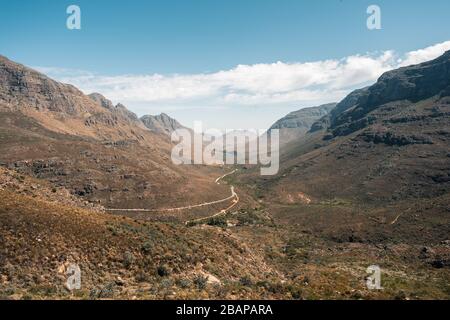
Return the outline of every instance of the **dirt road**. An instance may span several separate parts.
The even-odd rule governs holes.
[[[106,211],[115,212],[119,211],[126,212],[171,212],[191,209],[201,207],[207,206],[224,202],[234,199],[233,201],[233,205],[225,210],[225,211],[230,209],[236,205],[239,201],[239,197],[234,190],[234,186],[230,186],[231,195],[229,197],[222,199],[210,202],[206,202],[199,204],[192,205],[181,207],[172,208],[150,209],[141,208],[131,209],[106,208]],[[220,177],[215,180],[215,184],[220,184],[220,181],[227,176],[235,173],[238,170],[236,169]]]

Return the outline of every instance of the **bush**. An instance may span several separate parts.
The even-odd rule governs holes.
[[[282,294],[286,293],[286,289],[284,285],[280,283],[269,283],[269,285],[267,289],[270,292],[276,294]]]
[[[249,287],[253,285],[253,283],[251,279],[249,277],[245,276],[240,279],[240,284],[244,286]]]
[[[135,278],[137,282],[146,282],[148,279],[148,277],[146,273],[142,271],[141,271],[136,274]]]
[[[185,289],[189,288],[191,285],[192,284],[190,280],[188,279],[180,279],[177,281],[177,285],[182,288]]]
[[[124,267],[128,269],[129,268],[132,266],[135,261],[135,257],[134,256],[131,252],[127,251],[128,252],[125,252],[123,259],[123,263]]]
[[[288,289],[291,294],[292,298],[296,300],[304,299],[303,298],[303,293],[301,288],[296,286],[289,286]]]
[[[169,276],[170,274],[170,270],[168,266],[166,265],[161,265],[157,267],[157,274],[161,277]]]
[[[238,226],[252,225],[257,224],[262,224],[265,222],[264,221],[260,215],[258,213],[250,211],[244,214],[241,214],[237,216],[238,222]]]
[[[141,250],[144,254],[148,254],[151,253],[153,245],[152,242],[148,241],[147,241],[141,246]]]
[[[194,279],[194,283],[199,290],[204,290],[206,288],[208,281],[208,277],[200,275]]]
[[[161,288],[166,289],[167,289],[171,288],[173,283],[172,282],[170,279],[167,278],[162,280],[160,286],[161,284]]]
[[[223,217],[214,217],[209,219],[207,223],[207,225],[221,227],[227,227],[227,222],[226,218],[222,216]]]

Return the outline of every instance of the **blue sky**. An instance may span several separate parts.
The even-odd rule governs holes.
[[[112,0],[30,0],[12,1],[0,0],[0,54],[27,65],[35,67],[58,79],[78,85],[83,91],[99,90],[115,102],[121,101],[138,114],[166,112],[188,125],[194,120],[203,120],[210,126],[225,128],[264,128],[289,111],[332,100],[338,100],[350,90],[374,81],[379,73],[401,65],[404,61],[421,62],[420,57],[410,61],[408,53],[450,41],[450,0],[423,1],[413,0],[322,0],[141,0],[116,1]],[[366,26],[366,9],[371,4],[379,4],[382,14],[382,30],[369,31]],[[72,3],[81,7],[82,30],[68,30],[66,26],[66,9]],[[446,43],[423,56],[430,57],[447,48]],[[370,73],[355,69],[357,65],[366,66]],[[317,73],[329,75],[328,79],[317,79]],[[356,56],[364,56],[363,60],[350,59]],[[317,63],[313,67],[304,64],[308,62]],[[348,79],[349,83],[340,83]]]

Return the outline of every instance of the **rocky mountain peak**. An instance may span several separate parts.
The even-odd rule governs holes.
[[[114,106],[112,102],[99,93],[92,93],[88,95],[91,99],[98,103],[102,105],[102,107],[109,109],[112,109]]]
[[[146,131],[144,126],[139,120],[137,116],[121,104],[114,106],[112,102],[99,93],[86,95],[72,85],[60,83],[37,71],[10,60],[1,55],[0,60],[0,111],[19,113],[32,118],[49,130],[74,135],[86,136],[109,140],[124,139],[133,139],[142,140],[142,135],[137,133],[139,130]]]
[[[154,132],[169,135],[177,129],[184,128],[178,121],[164,113],[157,115],[146,115],[140,118],[140,119],[144,124],[147,128]]]

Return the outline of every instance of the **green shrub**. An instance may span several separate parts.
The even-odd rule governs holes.
[[[204,290],[206,288],[208,281],[208,277],[200,275],[194,279],[194,283],[199,290]]]
[[[221,227],[227,227],[227,222],[226,218],[222,216],[217,216],[219,217],[215,217],[208,219],[207,224],[207,225]]]
[[[245,276],[241,278],[239,282],[240,282],[241,285],[248,287],[252,286],[253,284],[252,280],[249,277]]]
[[[166,265],[159,265],[157,268],[157,274],[161,277],[169,276],[170,274],[170,268]]]
[[[177,285],[182,288],[185,289],[189,288],[192,284],[190,280],[188,279],[180,279],[177,281]]]
[[[151,253],[153,245],[154,244],[150,241],[146,241],[141,247],[141,251],[145,254],[147,254]]]
[[[123,263],[124,267],[128,269],[133,265],[135,261],[135,257],[134,256],[131,252],[127,251],[128,252],[125,252],[122,263]]]

